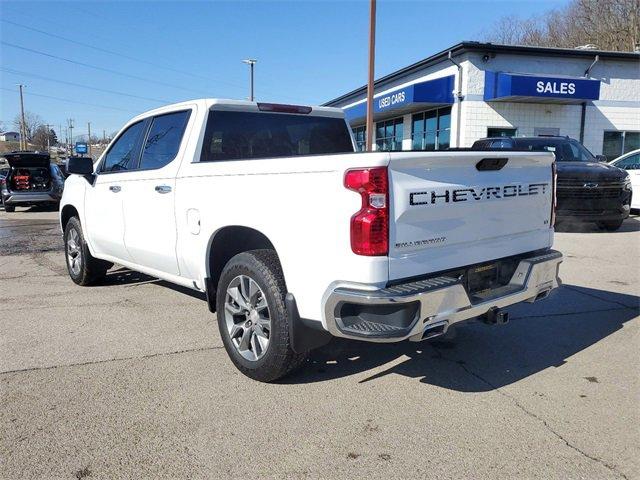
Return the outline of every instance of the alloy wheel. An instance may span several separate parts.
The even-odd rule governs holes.
[[[239,275],[232,280],[227,287],[225,303],[225,321],[231,342],[239,353],[247,360],[256,361],[262,357],[267,350],[271,336],[271,319],[270,312],[264,292],[253,279],[245,275]]]
[[[82,267],[82,252],[79,234],[75,228],[71,228],[66,242],[67,254],[67,259],[69,267],[74,276],[79,275]]]

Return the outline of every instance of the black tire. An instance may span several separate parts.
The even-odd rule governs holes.
[[[297,354],[292,350],[289,335],[289,320],[284,300],[287,291],[283,275],[277,255],[274,250],[252,250],[234,256],[224,267],[217,287],[216,304],[219,330],[226,350],[233,363],[242,373],[251,378],[263,382],[270,382],[280,379],[300,366],[306,360],[306,354]],[[268,345],[259,359],[251,360],[244,357],[232,341],[227,323],[225,305],[227,298],[227,290],[233,280],[240,276],[248,277],[258,285],[266,300],[270,319],[270,328]]]
[[[8,206],[6,205],[4,206],[5,212],[10,213],[15,212],[15,206]]]
[[[103,279],[112,263],[97,259],[90,254],[89,249],[84,238],[80,222],[77,217],[72,217],[65,226],[64,237],[65,257],[68,273],[72,280],[77,284],[83,286],[88,286],[94,284]],[[76,256],[75,258],[79,257],[78,263],[80,268],[73,268],[70,257],[73,250],[69,243],[69,238],[74,235],[75,231],[80,255]]]
[[[621,220],[609,221],[599,222],[598,225],[601,229],[611,232],[616,231],[622,226],[623,222],[622,218]]]

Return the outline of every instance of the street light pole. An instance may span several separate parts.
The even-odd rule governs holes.
[[[254,101],[254,66],[257,62],[257,60],[255,59],[245,59],[242,63],[248,64],[250,68],[250,90],[249,101]]]
[[[23,94],[23,90],[24,84],[19,84],[20,99],[21,111],[21,120],[20,143],[20,150],[27,150],[26,127],[24,109]]]
[[[376,0],[370,0],[370,12],[369,35],[368,81],[367,88],[367,101],[366,124],[366,151],[373,151],[373,107],[374,85],[375,48],[376,7]]]

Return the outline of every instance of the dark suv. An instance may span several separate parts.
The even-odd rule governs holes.
[[[611,231],[619,229],[624,219],[629,216],[632,192],[630,179],[626,171],[602,162],[592,154],[579,142],[568,137],[546,136],[544,137],[521,137],[513,138],[505,137],[487,138],[476,141],[471,148],[484,150],[511,149],[521,151],[551,151],[556,155],[557,177],[557,201],[556,212],[558,221],[572,221],[595,222],[599,227]]]
[[[13,152],[2,155],[8,160],[9,168],[6,177],[0,179],[0,196],[6,212],[13,212],[17,206],[25,206],[48,205],[54,207],[58,206],[62,196],[64,185],[64,178],[58,166],[51,163],[49,155],[45,153],[25,152]]]

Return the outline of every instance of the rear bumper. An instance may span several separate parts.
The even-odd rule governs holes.
[[[486,314],[491,309],[504,307],[525,301],[531,302],[546,297],[550,291],[559,286],[558,270],[563,258],[560,252],[550,250],[544,253],[521,259],[509,283],[490,292],[480,301],[473,302],[460,280],[446,275],[375,290],[335,287],[329,290],[325,296],[324,314],[327,328],[333,336],[376,342],[395,342],[405,340],[419,341],[429,337],[430,332],[444,333],[451,325]]]
[[[48,203],[58,203],[62,196],[52,191],[48,192],[20,193],[11,193],[11,192],[2,195],[2,202],[6,205],[14,206],[39,204]]]

